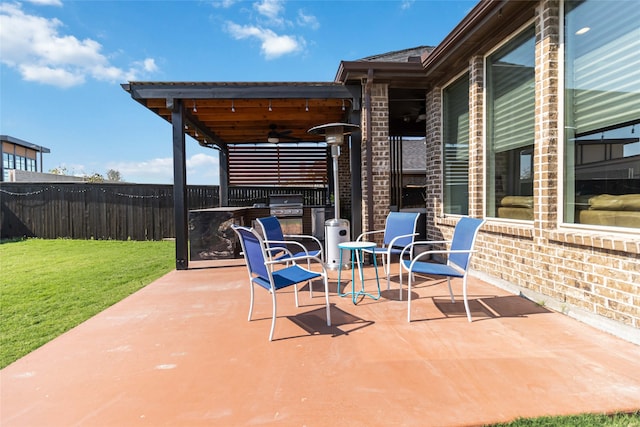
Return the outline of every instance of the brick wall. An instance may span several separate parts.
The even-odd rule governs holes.
[[[436,218],[441,216],[442,212],[442,192],[443,180],[442,135],[441,110],[442,106],[441,87],[435,87],[427,93],[426,102],[426,149],[427,153],[426,168],[426,185],[425,189],[426,207],[426,224],[427,228],[426,232],[430,240],[442,240],[441,231],[437,225]]]
[[[536,31],[535,64],[535,89],[534,212],[534,221],[514,221],[489,218],[478,237],[476,254],[472,264],[474,274],[488,281],[528,296],[536,301],[609,331],[640,340],[640,235],[582,230],[562,225],[557,207],[562,203],[561,185],[562,175],[560,155],[563,141],[558,129],[563,112],[559,68],[560,13],[558,0],[541,0],[533,17]],[[366,111],[363,112],[362,132],[363,231],[382,229],[389,210],[390,198],[388,123],[388,88],[386,84],[374,83],[371,87],[371,135],[367,135]],[[431,240],[450,239],[457,221],[456,217],[444,217],[442,210],[442,89],[448,82],[442,81],[433,86],[426,94],[426,116],[425,129],[427,153],[426,192],[426,237]],[[470,136],[469,141],[469,214],[474,217],[485,217],[486,172],[484,165],[485,128],[484,117],[484,52],[477,52],[468,59]],[[366,141],[371,138],[374,218],[368,218],[367,158]]]
[[[381,84],[373,83],[371,91],[371,135],[367,135],[366,131],[367,127],[366,120],[367,114],[365,110],[363,115],[362,166],[362,182],[367,183],[367,162],[366,143],[367,139],[371,138],[372,154],[372,174],[373,186],[372,190],[374,219],[368,217],[368,189],[366,185],[363,186],[363,232],[367,231],[384,229],[386,218],[389,212],[390,200],[390,176],[388,118],[388,84]]]
[[[351,182],[350,153],[348,141],[346,141],[341,147],[341,154],[338,159],[340,198],[341,218],[351,218]],[[348,140],[347,136],[344,140]]]
[[[478,238],[477,245],[478,253],[474,256],[472,267],[483,279],[512,288],[552,308],[580,318],[603,329],[617,332],[622,329],[624,336],[634,336],[639,344],[640,312],[640,235],[582,230],[564,227],[559,218],[558,207],[563,201],[560,186],[562,175],[560,154],[563,141],[559,132],[559,118],[563,113],[558,57],[560,12],[558,0],[542,0],[535,13],[536,42],[536,79],[534,178],[534,222],[505,221],[489,218]],[[442,168],[441,115],[441,88],[448,82],[441,82],[427,96],[427,213],[427,238],[436,240],[450,238],[457,221],[455,217],[443,217],[441,207]],[[476,217],[484,217],[483,197],[485,193],[483,99],[484,54],[469,58],[470,98],[470,129],[469,214]]]
[[[469,215],[473,217],[483,217],[483,204],[485,180],[484,179],[484,169],[478,166],[483,165],[484,159],[484,124],[483,119],[484,111],[483,107],[484,85],[484,58],[480,55],[476,55],[470,59],[469,66],[469,101],[470,105],[469,114],[469,164],[477,167],[470,167],[469,174]]]

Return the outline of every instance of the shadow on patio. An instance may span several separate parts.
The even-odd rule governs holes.
[[[1,426],[46,426],[92,425],[111,426],[160,425],[194,426],[203,425],[237,426],[242,425],[372,426],[377,425],[430,426],[482,425],[522,417],[590,412],[626,411],[640,408],[640,348],[471,277],[469,285],[473,322],[467,323],[461,298],[452,304],[442,281],[419,282],[413,290],[413,323],[406,323],[406,301],[398,301],[397,281],[377,302],[367,297],[354,305],[349,297],[331,295],[332,327],[326,327],[321,284],[316,285],[313,300],[306,291],[300,292],[300,308],[294,307],[292,291],[278,296],[278,318],[273,342],[268,341],[272,301],[266,292],[257,293],[253,322],[247,322],[249,297],[245,267],[214,268],[209,265],[185,271],[174,271],[1,371]],[[367,268],[367,290],[375,284],[371,269]],[[337,273],[331,272],[331,290],[335,293]]]

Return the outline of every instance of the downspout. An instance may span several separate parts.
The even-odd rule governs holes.
[[[372,116],[371,107],[371,95],[373,80],[373,69],[369,68],[367,75],[367,79],[365,86],[366,135],[367,135],[366,141],[367,179],[367,212],[368,224],[367,231],[370,231],[374,229],[373,218],[374,214],[373,203],[373,191],[372,162],[373,158],[372,149],[372,124],[371,120]]]

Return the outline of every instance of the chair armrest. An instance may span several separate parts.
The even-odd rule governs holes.
[[[450,244],[452,240],[445,240],[441,241],[416,241],[411,243],[404,247],[401,253],[401,256],[404,257],[406,251],[409,250],[415,246],[425,245],[442,244]],[[431,251],[427,251],[426,253],[433,252]]]
[[[397,240],[408,237],[415,236],[419,235],[419,233],[412,233],[410,234],[400,235],[393,238],[388,245],[388,248],[392,248]]]
[[[299,242],[287,240],[287,241],[265,240],[265,243],[268,245],[272,244],[291,245],[298,247],[304,252],[308,255],[308,251],[306,247]],[[285,250],[292,254],[290,250],[280,247],[278,247],[278,249]]]
[[[302,266],[297,263],[303,261],[313,261],[317,262],[320,266],[323,273],[326,277],[326,269],[323,262],[319,257],[311,255],[304,255],[306,256],[301,256],[293,258],[280,260],[271,260],[265,261],[265,267],[269,268],[277,264],[287,264],[292,262],[300,268],[307,271],[313,271],[309,269]]]
[[[320,249],[322,249],[322,245],[320,241],[320,240],[313,236],[309,235],[300,235],[292,234],[288,234],[283,236],[286,238],[296,238],[303,239],[312,240],[317,244]]]
[[[442,254],[465,253],[474,253],[478,250],[432,250],[430,251],[426,251],[419,254],[412,259],[408,268],[406,266],[403,262],[400,262],[400,275],[402,272],[403,268],[409,272],[413,271],[413,268],[416,262],[420,262],[420,259],[432,254]],[[453,265],[456,269],[461,270],[456,264]]]
[[[363,237],[374,234],[383,232],[386,230],[372,230],[374,231],[365,232],[361,234],[357,237],[356,241],[361,241]]]

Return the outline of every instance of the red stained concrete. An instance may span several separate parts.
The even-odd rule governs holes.
[[[334,325],[326,327],[322,293],[301,292],[301,308],[295,308],[291,289],[279,294],[278,319],[273,343],[268,341],[271,307],[270,295],[258,291],[253,322],[247,322],[249,295],[245,266],[174,271],[1,371],[1,426],[243,426],[262,425],[301,426],[464,426],[507,421],[517,417],[634,410],[640,408],[640,347],[597,330],[475,279],[470,280],[469,290],[474,321],[468,324],[461,301],[451,304],[443,281],[426,281],[414,289],[412,323],[406,323],[407,301],[398,301],[397,283],[377,301],[366,298],[354,306],[349,298],[335,296],[337,272],[331,272],[331,307]],[[367,268],[367,290],[374,285],[371,268]],[[461,294],[459,281],[453,291]],[[208,267],[211,263],[191,263]]]

